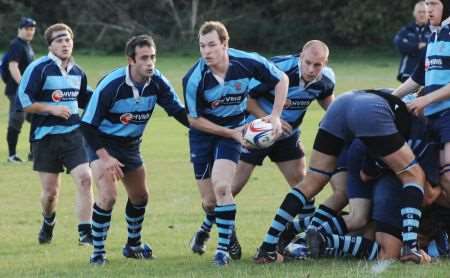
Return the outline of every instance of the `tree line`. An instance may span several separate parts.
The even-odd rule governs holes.
[[[310,1],[288,0],[250,0],[242,1],[230,0],[226,1],[208,0],[133,0],[125,1],[103,0],[48,0],[44,1],[24,0],[0,0],[0,48],[4,49],[15,34],[20,16],[27,15],[37,20],[38,28],[35,45],[44,45],[43,32],[47,26],[57,22],[65,22],[73,28],[76,38],[77,48],[111,52],[122,51],[124,43],[131,35],[146,33],[153,36],[160,48],[188,50],[195,48],[196,31],[204,20],[220,20],[225,23],[229,30],[231,38],[230,44],[234,47],[263,51],[295,50],[306,41],[312,39],[321,39],[332,46],[353,47],[372,47],[383,48],[392,47],[392,38],[401,26],[412,20],[412,11],[415,1],[409,0],[395,1],[389,0],[318,0]]]

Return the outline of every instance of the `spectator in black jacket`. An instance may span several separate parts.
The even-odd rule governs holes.
[[[397,80],[403,83],[414,71],[420,58],[420,52],[424,49],[431,34],[431,32],[428,23],[428,17],[426,11],[425,1],[420,1],[415,4],[415,6],[413,14],[415,19],[415,21],[403,27],[396,35],[394,39],[394,43],[402,56],[397,77]]]

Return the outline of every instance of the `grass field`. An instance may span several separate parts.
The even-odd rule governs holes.
[[[87,263],[91,248],[78,246],[76,228],[77,223],[74,213],[74,187],[70,176],[64,175],[62,179],[63,184],[57,214],[57,222],[53,243],[44,247],[37,244],[37,235],[41,222],[39,198],[40,183],[29,162],[19,165],[6,164],[7,150],[6,144],[7,97],[0,97],[0,137],[5,143],[0,145],[0,209],[2,213],[0,229],[0,277],[364,277],[372,275],[370,271],[372,264],[364,261],[327,259],[294,263],[260,266],[253,264],[251,258],[262,239],[275,212],[288,188],[275,166],[268,162],[257,170],[245,189],[237,199],[238,208],[237,221],[238,234],[243,248],[243,259],[225,268],[216,268],[211,262],[216,240],[209,241],[207,253],[202,256],[192,255],[187,243],[200,224],[203,214],[188,155],[187,130],[171,119],[160,109],[153,115],[143,139],[142,152],[148,169],[151,192],[151,200],[144,227],[143,239],[152,244],[157,259],[152,261],[135,261],[123,259],[121,249],[126,239],[126,229],[124,217],[125,191],[120,187],[119,196],[113,214],[112,224],[106,246],[110,264],[104,267],[92,267]],[[387,55],[368,55],[347,53],[331,58],[331,65],[336,73],[337,93],[356,88],[397,87],[395,76],[398,58]],[[115,67],[123,64],[126,60],[120,56],[77,56],[77,61],[87,72],[90,85],[94,87],[101,76]],[[396,264],[383,273],[381,277],[449,277],[450,267],[448,263],[443,262],[424,267]],[[178,57],[163,55],[158,58],[158,67],[171,81],[181,97],[181,78],[196,58],[187,56]],[[302,128],[303,141],[309,154],[317,126],[322,113],[315,103],[308,113]],[[20,136],[18,152],[24,158],[28,149],[27,138],[28,124]],[[319,200],[325,198],[329,190],[319,195]]]

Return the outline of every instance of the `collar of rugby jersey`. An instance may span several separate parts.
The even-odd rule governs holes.
[[[310,86],[310,85],[315,83],[321,80],[322,78],[322,69],[321,71],[316,78],[310,81],[306,84],[306,82],[302,79],[301,64],[301,60],[299,56],[298,60],[298,64],[299,78],[299,86],[304,88]]]
[[[62,67],[62,60],[55,55],[53,53],[49,52],[48,57],[55,62],[58,67],[60,68],[61,72],[63,75],[67,75],[74,66],[75,64],[73,57],[70,57],[70,58],[69,62],[67,66],[67,70]]]
[[[141,92],[139,92],[131,78],[130,70],[130,66],[128,65],[126,68],[126,70],[125,83],[132,88],[133,96],[136,100],[140,98],[141,94]],[[145,89],[151,82],[152,78],[150,77],[145,83],[142,89],[142,93],[143,93]]]

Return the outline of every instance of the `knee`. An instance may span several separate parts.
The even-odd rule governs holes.
[[[305,171],[300,171],[288,178],[288,180],[287,180],[290,186],[292,187],[299,184],[304,178],[305,176]]]
[[[108,195],[100,196],[99,198],[99,202],[101,207],[110,210],[108,209],[112,209],[116,201],[116,195],[114,194],[110,194],[112,195]]]
[[[216,202],[215,201],[207,200],[203,200],[202,203],[202,207],[205,212],[205,213],[209,214],[214,213],[214,211],[216,206]]]
[[[137,205],[147,204],[149,199],[149,195],[148,192],[144,191],[132,197],[134,198],[131,200],[133,204],[139,204]]]
[[[87,192],[91,191],[91,187],[92,181],[91,176],[89,172],[88,172],[81,174],[78,178],[78,185],[80,189],[80,191],[84,192],[89,191]]]
[[[352,210],[352,212],[348,218],[346,219],[347,229],[351,231],[360,229],[364,227],[369,223],[369,216],[361,213],[354,213]]]
[[[42,195],[44,199],[48,202],[52,203],[56,201],[58,198],[59,193],[56,187],[54,188],[47,188],[43,191]]]
[[[216,182],[214,185],[214,190],[216,197],[217,198],[221,198],[231,195],[231,187],[230,185],[220,181],[221,182]]]

